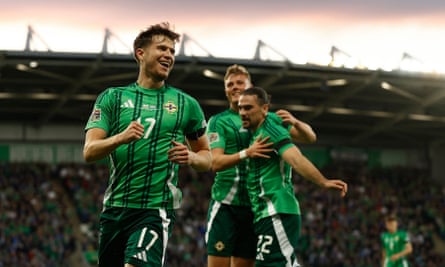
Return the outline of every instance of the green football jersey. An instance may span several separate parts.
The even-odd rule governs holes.
[[[126,144],[121,145],[110,154],[110,176],[104,198],[104,207],[153,208],[161,208],[174,209],[179,208],[182,198],[182,193],[177,186],[179,165],[168,161],[167,151],[173,146],[170,141],[185,142],[185,136],[195,137],[204,134],[206,123],[203,111],[196,100],[180,90],[170,86],[165,86],[160,89],[144,89],[135,83],[124,87],[117,87],[109,88],[100,94],[96,101],[91,115],[86,125],[85,130],[92,128],[102,128],[110,137],[125,130],[131,121],[139,121],[145,128],[144,136],[139,140]]]
[[[248,147],[251,134],[248,130],[243,128],[241,119],[238,112],[228,109],[211,117],[208,124],[207,133],[211,149],[216,148],[223,148],[225,154],[234,154]],[[212,199],[229,205],[250,206],[250,202],[247,190],[246,182],[247,166],[246,161],[242,161],[233,167],[217,172],[215,176],[211,191]],[[278,124],[282,124],[281,118],[274,113],[270,112],[268,116]]]
[[[211,149],[216,148],[223,148],[225,154],[233,154],[237,153],[249,145],[249,133],[247,129],[242,128],[242,124],[241,119],[238,113],[231,109],[228,109],[210,118],[207,130],[207,134]],[[246,206],[250,206],[250,202],[248,197],[246,185],[246,161],[242,161],[233,167],[217,172],[215,176],[211,191],[212,199],[226,204]]]
[[[385,267],[407,267],[408,263],[405,256],[393,262],[389,260],[391,256],[400,252],[404,250],[406,244],[410,242],[409,236],[407,232],[399,230],[394,233],[387,232],[381,233],[381,242],[384,249],[386,253],[385,263]]]
[[[274,143],[274,151],[269,154],[270,158],[252,158],[248,159],[248,179],[247,183],[250,200],[252,204],[256,222],[263,218],[282,213],[300,215],[300,207],[293,190],[292,177],[292,167],[280,157],[285,151],[295,145],[291,142],[289,131],[279,124],[268,115],[261,126],[252,134],[251,143],[258,137],[270,137],[270,141]]]

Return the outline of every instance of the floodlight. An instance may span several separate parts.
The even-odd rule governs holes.
[[[220,74],[215,72],[208,69],[204,69],[206,70],[203,70],[203,75],[206,77],[218,80],[222,80],[224,79],[223,75]]]

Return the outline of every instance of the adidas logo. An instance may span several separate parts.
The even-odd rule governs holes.
[[[147,262],[147,258],[146,251],[141,251],[143,252],[140,252],[135,255],[133,255],[133,259],[134,258],[138,259],[144,262]]]
[[[123,108],[134,108],[134,105],[131,99],[129,99],[123,103],[120,107]]]
[[[256,260],[263,261],[264,261],[264,258],[262,253],[260,251],[256,256]]]

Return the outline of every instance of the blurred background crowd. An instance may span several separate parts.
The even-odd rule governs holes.
[[[380,267],[381,254],[380,234],[383,230],[383,216],[389,212],[396,212],[400,220],[399,228],[409,231],[414,251],[408,258],[412,267],[445,267],[445,185],[431,180],[428,170],[402,167],[380,168],[369,168],[362,164],[343,162],[323,167],[322,171],[328,178],[341,178],[349,183],[349,192],[343,200],[336,192],[325,191],[295,174],[295,193],[300,202],[302,213],[302,228],[300,244],[298,253],[302,266],[323,267]],[[69,266],[78,267],[95,266],[96,260],[98,218],[102,205],[102,200],[108,177],[108,166],[99,164],[48,164],[0,163],[0,267],[15,266]],[[177,221],[168,247],[166,267],[206,267],[206,252],[204,239],[208,203],[213,176],[212,172],[198,173],[187,167],[182,167],[179,184],[183,191],[183,206],[177,213]]]

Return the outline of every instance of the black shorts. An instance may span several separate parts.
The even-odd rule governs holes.
[[[256,252],[256,238],[253,227],[253,214],[250,206],[236,206],[224,204],[213,200],[211,200],[209,207],[206,237],[207,249],[208,255],[227,257],[232,256],[250,259],[254,259]]]
[[[155,209],[107,208],[100,216],[100,229],[98,256],[99,262],[98,267],[119,266],[123,266],[126,262],[138,267],[153,266],[163,266],[168,239],[172,232],[172,228],[175,221],[175,215],[173,210]]]
[[[295,252],[300,234],[301,220],[300,215],[290,214],[279,214],[264,218],[255,223],[255,230],[258,240],[255,267],[265,266],[270,267],[277,267],[288,266],[295,267],[299,266]]]

